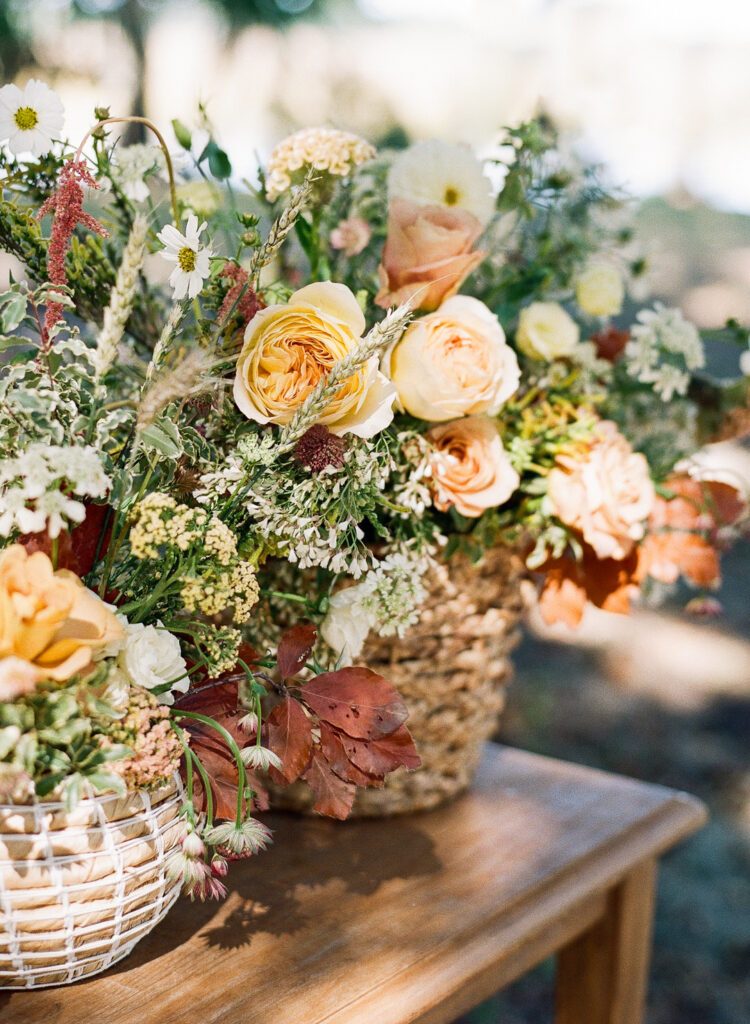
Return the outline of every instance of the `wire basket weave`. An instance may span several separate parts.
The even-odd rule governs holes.
[[[184,799],[181,781],[178,776],[152,792],[136,791],[121,797],[111,794],[83,799],[73,812],[66,812],[62,803],[35,799],[29,804],[0,804],[0,989],[33,988],[66,984],[106,969],[127,955],[138,941],[162,920],[178,896],[180,884],[166,875],[167,855],[180,840],[182,827],[178,814]]]
[[[410,773],[401,768],[386,777],[384,788],[359,789],[351,816],[379,817],[430,809],[456,796],[469,787],[479,762],[483,743],[492,735],[504,703],[504,685],[512,674],[511,654],[519,639],[519,624],[524,609],[520,584],[524,574],[522,561],[512,549],[499,547],[488,551],[478,566],[459,556],[434,571],[420,620],[403,639],[374,637],[365,646],[360,661],[385,677],[396,687],[410,709],[407,724],[422,760],[422,768]],[[273,806],[310,813],[314,798],[308,787],[297,783],[284,789],[272,787]]]

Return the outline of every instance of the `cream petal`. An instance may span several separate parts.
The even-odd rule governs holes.
[[[379,433],[393,421],[393,404],[397,396],[396,387],[377,368],[377,356],[368,364],[369,376],[365,398],[359,408],[350,412],[335,423],[328,426],[331,432],[338,435],[350,433],[361,438],[369,438]]]
[[[361,336],[366,326],[365,318],[355,296],[347,286],[336,282],[324,281],[307,285],[293,294],[289,300],[289,306],[300,305],[312,306],[324,313],[346,323],[357,337]]]
[[[259,411],[252,401],[241,376],[242,368],[238,362],[237,372],[233,386],[233,395],[235,403],[241,412],[248,418],[260,424],[267,424],[271,422],[270,418]]]

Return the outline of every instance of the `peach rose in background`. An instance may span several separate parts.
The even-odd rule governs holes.
[[[472,250],[483,229],[482,223],[472,214],[463,209],[419,204],[403,199],[395,198],[390,202],[388,232],[379,269],[381,288],[374,301],[383,308],[413,300],[413,307],[430,311],[436,309],[443,300],[455,294],[465,278],[482,260],[486,253]]]
[[[353,217],[339,222],[337,226],[330,233],[330,244],[334,249],[342,250],[345,255],[350,257],[359,254],[367,245],[371,236],[371,228],[363,218]]]
[[[645,455],[634,452],[612,422],[606,421],[597,425],[595,436],[589,448],[580,454],[557,456],[557,464],[548,476],[548,496],[552,513],[568,525],[579,531],[600,559],[611,558],[618,560],[625,559],[645,533],[645,523],[654,505],[655,492]]]
[[[344,284],[320,281],[294,292],[287,304],[270,305],[256,314],[246,327],[244,344],[238,360],[234,388],[235,403],[244,415],[258,423],[286,424],[322,378],[330,372],[334,364],[357,348],[365,328],[365,318],[354,295]],[[395,388],[378,369],[378,357],[374,356],[345,382],[317,420],[338,435],[352,433],[360,437],[371,437],[386,427],[393,418],[392,406],[396,396]]]
[[[515,353],[506,342],[503,330],[496,316],[479,300],[465,296],[455,296],[446,300],[437,311],[412,322],[391,352],[386,369],[396,387],[401,404],[411,415],[430,421],[445,421],[459,416],[483,413],[494,415],[518,388],[520,373]]]
[[[546,361],[550,361],[570,355],[579,343],[580,334],[578,326],[566,311],[556,302],[534,302],[521,311],[516,336],[516,343],[521,352],[534,359]]]
[[[499,506],[509,499],[518,486],[520,481],[505,452],[496,426],[490,419],[483,417],[467,417],[431,429],[426,436],[436,449],[429,459],[434,488],[434,504],[440,511],[447,511],[452,505],[462,515],[472,518],[480,516],[486,509]]]
[[[18,659],[34,667],[37,680],[47,678],[62,682],[87,668],[93,660],[93,652],[122,637],[123,630],[116,617],[99,598],[88,591],[76,575],[66,570],[53,571],[51,560],[42,551],[29,555],[21,545],[12,545],[0,554],[0,658]]]

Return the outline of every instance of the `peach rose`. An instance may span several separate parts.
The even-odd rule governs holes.
[[[388,233],[379,270],[381,288],[375,298],[376,303],[385,308],[412,300],[415,308],[434,311],[444,299],[455,294],[465,278],[484,258],[485,253],[471,250],[483,230],[481,222],[472,214],[462,209],[418,204],[404,199],[394,198],[390,204]]]
[[[258,423],[286,424],[322,378],[328,374],[335,363],[353,351],[359,343],[365,327],[365,318],[354,295],[344,284],[320,281],[294,292],[287,304],[271,305],[259,311],[247,325],[243,347],[238,360],[234,388],[235,403],[244,415]],[[352,433],[360,437],[371,437],[386,427],[393,418],[392,406],[396,396],[395,388],[378,369],[378,357],[374,356],[345,382],[317,419],[335,434]]]
[[[459,416],[483,413],[495,414],[519,386],[520,373],[515,352],[507,345],[503,330],[496,316],[479,300],[465,296],[455,296],[446,300],[437,311],[412,322],[390,354],[389,369],[403,407],[413,416],[430,421],[445,421]]]
[[[553,514],[578,531],[601,559],[608,558],[619,560],[626,558],[645,533],[645,523],[654,505],[655,493],[645,456],[634,452],[612,422],[605,421],[597,425],[595,437],[588,449],[580,455],[559,455],[548,479],[548,496]]]
[[[0,702],[10,702],[18,697],[35,689],[38,678],[38,673],[34,666],[27,661],[14,656],[0,658]]]
[[[519,476],[510,463],[494,423],[486,417],[467,417],[431,429],[426,436],[436,449],[430,459],[430,465],[434,488],[434,504],[440,511],[447,511],[452,505],[462,515],[473,518],[479,516],[488,508],[499,506],[508,500],[519,484]]]
[[[0,554],[0,658],[18,658],[34,667],[37,679],[66,680],[90,666],[94,651],[123,636],[122,628],[116,617],[99,598],[89,592],[77,576],[66,570],[53,571],[51,560],[42,551],[29,555],[21,545],[12,545]]]

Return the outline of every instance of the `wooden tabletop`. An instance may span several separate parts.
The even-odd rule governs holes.
[[[342,823],[275,814],[264,817],[275,831],[275,843],[264,855],[230,866],[230,895],[223,904],[200,905],[181,899],[162,924],[139,944],[129,958],[98,977],[66,987],[0,994],[0,1020],[5,1024],[333,1024],[445,1024],[587,930],[603,913],[608,893],[638,865],[655,858],[705,821],[704,806],[688,795],[507,748],[489,746],[475,785],[468,795],[441,810],[411,817]]]

